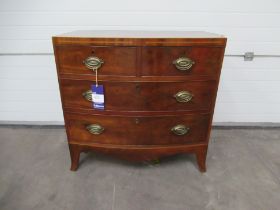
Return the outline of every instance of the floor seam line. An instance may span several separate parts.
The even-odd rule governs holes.
[[[112,204],[112,210],[114,210],[115,202],[115,183],[114,181],[113,187],[113,191]]]

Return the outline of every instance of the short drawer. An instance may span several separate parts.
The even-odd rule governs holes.
[[[108,82],[102,81],[98,84],[103,84],[104,88],[105,106],[105,110],[122,111],[171,111],[188,110],[192,111],[197,110],[210,110],[215,102],[216,86],[216,81],[195,81],[173,82]],[[91,85],[95,83],[91,82],[93,81],[69,80],[64,79],[60,81],[63,103],[65,107],[93,109],[91,98]]]
[[[190,76],[188,75],[197,76],[208,76],[215,77],[219,75],[220,70],[224,52],[224,48],[218,47],[143,47],[141,52],[142,62],[141,74],[144,76]]]
[[[110,144],[125,145],[153,145],[176,144],[184,144],[207,141],[207,135],[210,121],[210,117],[208,114],[171,116],[155,116],[143,117],[137,116],[133,117],[117,116],[88,115],[82,114],[72,114],[66,113],[65,116],[66,124],[70,141],[75,142]]]
[[[83,74],[96,74],[93,70],[94,68],[98,68],[98,74],[102,75],[133,76],[136,75],[136,47],[105,47],[83,46],[57,46],[56,50],[56,54],[60,73]]]

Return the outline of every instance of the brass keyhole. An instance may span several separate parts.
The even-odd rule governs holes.
[[[141,88],[140,84],[136,84],[135,87],[137,93],[139,94],[141,90]]]
[[[135,124],[139,124],[140,121],[137,117],[135,120]]]

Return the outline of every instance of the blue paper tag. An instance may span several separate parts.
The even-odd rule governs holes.
[[[93,85],[91,86],[92,90],[92,95],[93,107],[96,109],[104,110],[104,92],[103,85],[97,85],[99,86]]]

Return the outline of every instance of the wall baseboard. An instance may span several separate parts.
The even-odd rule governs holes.
[[[21,125],[25,126],[23,125],[30,126],[56,126],[54,125],[60,126],[64,126],[64,121],[0,121],[0,126],[3,125]]]
[[[224,129],[233,128],[237,128],[235,129],[243,128],[241,129],[248,128],[250,129],[255,128],[261,128],[259,129],[266,128],[280,128],[280,123],[262,122],[217,122],[215,123],[214,121],[213,126],[214,128],[221,129],[226,128]]]

